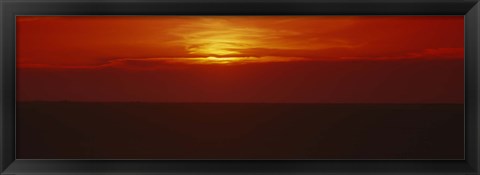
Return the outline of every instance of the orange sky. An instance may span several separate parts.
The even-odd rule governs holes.
[[[302,17],[298,16],[262,17],[187,17],[18,17],[18,60],[20,66],[86,67],[93,66],[127,66],[131,62],[149,62],[212,63],[298,61],[326,59],[399,59],[414,58],[418,59],[441,58],[463,58],[463,16],[441,17],[354,17],[330,16]]]
[[[120,71],[109,78],[123,79],[132,71],[149,71],[175,69],[179,67],[198,70],[208,68],[210,72],[228,67],[235,69],[247,66],[250,71],[257,65],[278,65],[282,63],[317,64],[334,61],[344,62],[349,64],[353,61],[379,62],[417,60],[426,65],[436,60],[440,62],[463,61],[464,36],[463,29],[463,16],[211,16],[99,17],[33,17],[23,16],[17,18],[17,61],[21,76],[23,70],[45,72],[54,70],[67,72],[75,70],[86,71],[96,70],[100,72],[112,69]],[[46,86],[44,91],[29,89],[20,89],[20,94],[30,94],[24,99],[48,99],[49,97],[38,95],[48,91]],[[35,77],[50,83],[50,87],[69,84],[68,80],[62,81],[46,77]],[[457,92],[456,97],[445,101],[463,101],[463,92]],[[34,85],[32,76],[26,76],[20,83]],[[279,71],[294,70],[290,68],[271,68],[272,72]],[[446,72],[438,75],[447,77],[461,72]],[[88,80],[93,75],[83,74],[80,79]],[[451,89],[447,89],[436,96],[443,94],[453,93]],[[437,87],[449,82],[438,82],[431,85]],[[64,93],[64,97],[77,93],[73,91]],[[103,97],[95,100],[114,100],[116,99]],[[334,72],[325,72],[334,77],[338,75]],[[143,98],[129,97],[128,99],[142,100]],[[74,95],[66,100],[79,99]],[[96,90],[92,90],[91,94],[101,94]],[[107,86],[119,86],[118,82]],[[159,98],[149,101],[163,101]],[[332,79],[322,83],[332,83]],[[229,71],[217,71],[221,74]],[[187,86],[188,83],[176,86]],[[403,74],[411,70],[405,69]],[[135,90],[143,90],[136,86]],[[122,91],[116,94],[126,94]],[[393,98],[389,101],[397,101]],[[463,84],[458,85],[463,88]]]

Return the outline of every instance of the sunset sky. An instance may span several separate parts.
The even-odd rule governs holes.
[[[463,103],[463,79],[464,29],[463,16],[162,16],[110,17],[106,16],[62,17],[23,16],[17,18],[17,96],[20,101],[131,101],[154,102],[256,102],[289,103]]]

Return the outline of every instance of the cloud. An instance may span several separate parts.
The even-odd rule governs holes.
[[[171,58],[125,58],[113,59],[104,64],[94,65],[73,66],[65,65],[34,64],[19,64],[20,68],[52,69],[105,69],[112,68],[130,70],[149,70],[172,69],[177,69],[182,65],[216,65],[223,64],[234,65],[254,63],[272,63],[279,62],[302,61],[307,61],[309,60],[304,58],[298,57],[284,57],[266,56],[261,57],[187,57],[179,58],[175,57]]]
[[[274,63],[285,62],[308,61],[321,61],[328,60],[332,61],[353,60],[392,60],[415,59],[464,59],[464,48],[432,48],[415,52],[411,52],[399,55],[381,56],[332,56],[318,56],[321,52],[314,50],[299,50],[259,49],[265,56],[226,56],[216,57],[212,56],[206,57],[169,57],[131,58],[122,58],[112,59],[104,63],[96,65],[74,65],[76,66],[66,65],[40,64],[19,64],[20,69],[21,68],[54,69],[103,69],[112,68],[130,70],[149,70],[172,69],[178,69],[182,65],[233,65],[259,63]]]
[[[381,60],[388,60],[409,59],[463,59],[464,57],[464,48],[431,48],[415,52],[411,52],[399,55],[381,56],[348,56],[340,57],[340,59],[354,59]]]
[[[464,48],[436,48],[434,49],[426,49],[419,53],[413,53],[411,54],[413,58],[428,58],[432,59],[439,58],[453,58],[460,59],[464,58]]]

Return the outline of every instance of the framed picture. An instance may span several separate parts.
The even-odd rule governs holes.
[[[420,0],[362,1],[340,0],[223,1],[217,0],[202,1],[124,0],[101,1],[79,0],[1,0],[1,37],[0,174],[275,174],[281,173],[296,174],[478,174],[480,170],[478,136],[478,93],[480,5],[477,0]]]

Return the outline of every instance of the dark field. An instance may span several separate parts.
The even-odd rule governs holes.
[[[79,158],[104,159],[251,159],[463,159],[464,133],[463,104],[301,104],[274,104],[156,103],[87,103],[65,102],[22,102],[17,104],[17,159],[75,159]]]

